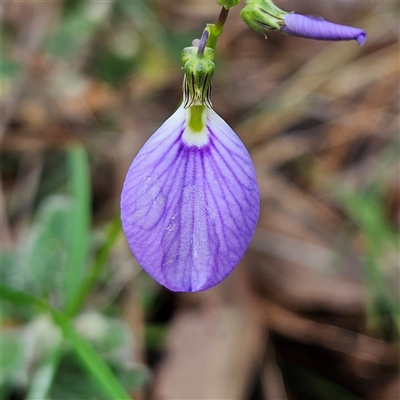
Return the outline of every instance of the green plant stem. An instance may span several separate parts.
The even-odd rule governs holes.
[[[221,34],[229,13],[229,10],[222,7],[219,17],[216,23],[207,25],[206,29],[210,30],[209,31],[209,38],[207,42],[207,47],[209,47],[215,50],[218,38]]]
[[[131,400],[131,397],[121,385],[109,367],[93,348],[88,341],[79,334],[71,323],[66,315],[57,310],[53,309],[52,311],[53,319],[61,329],[65,337],[69,339],[73,346],[75,351],[79,358],[82,364],[102,388],[105,394],[107,394],[111,400]]]
[[[37,306],[51,314],[53,319],[61,330],[65,339],[69,340],[82,365],[92,376],[110,400],[131,400],[131,398],[119,382],[107,364],[93,348],[88,341],[79,334],[75,329],[68,316],[56,309],[50,306],[48,303],[41,299],[22,292],[11,289],[5,286],[0,285],[0,298],[10,301],[14,303],[29,306]]]
[[[38,307],[43,310],[47,309],[48,305],[46,301],[42,299],[32,296],[23,292],[18,291],[11,289],[6,286],[0,285],[0,298],[11,302],[17,304],[27,306],[34,306]]]
[[[50,390],[60,362],[62,354],[63,343],[61,343],[49,354],[45,358],[36,369],[34,373],[26,395],[24,400],[28,400],[47,399],[49,396]]]
[[[90,291],[96,282],[114,245],[116,240],[121,232],[121,225],[120,216],[118,213],[112,221],[109,227],[106,238],[104,243],[97,253],[89,271],[89,273],[84,280],[77,295],[72,303],[71,303],[68,315],[72,316],[78,313],[81,309]]]
[[[69,172],[69,177],[70,189],[73,196],[73,208],[71,217],[69,222],[66,275],[64,280],[65,290],[65,311],[70,315],[71,306],[78,294],[79,288],[84,276],[85,266],[87,261],[90,239],[90,170],[89,163],[85,149],[82,147],[73,147],[67,151],[67,160]]]

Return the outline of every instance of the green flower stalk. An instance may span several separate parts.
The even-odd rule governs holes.
[[[217,0],[217,3],[221,6],[228,10],[236,6],[240,3],[240,0]]]

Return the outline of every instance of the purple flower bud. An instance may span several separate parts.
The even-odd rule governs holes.
[[[330,40],[334,41],[351,40],[356,40],[360,46],[363,45],[366,39],[366,32],[360,29],[343,25],[337,24],[327,21],[320,17],[319,17],[290,13],[283,16],[284,24],[280,30],[291,35],[320,40]]]
[[[228,125],[212,110],[203,105],[185,108],[181,106],[155,133],[146,143],[133,161],[126,177],[121,198],[121,216],[123,228],[130,247],[141,266],[157,281],[173,291],[199,291],[208,289],[227,277],[243,256],[254,233],[259,213],[259,193],[254,166],[244,145]]]

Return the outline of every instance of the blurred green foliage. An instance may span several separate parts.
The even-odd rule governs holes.
[[[339,399],[344,400],[359,400],[360,398],[344,388],[319,374],[292,361],[288,361],[286,360],[282,366],[282,371],[286,381],[290,382],[289,390],[292,388],[295,396],[305,396],[305,398],[312,400],[317,400],[321,399],[328,400],[335,400]]]
[[[67,150],[70,189],[68,194],[47,196],[37,210],[36,219],[15,250],[2,253],[1,276],[2,285],[0,295],[3,300],[2,321],[22,319],[23,323],[17,327],[3,328],[2,347],[2,374],[1,389],[4,396],[15,387],[27,392],[26,399],[48,398],[77,398],[95,399],[102,398],[130,398],[125,390],[131,390],[146,382],[147,371],[142,368],[132,367],[129,359],[134,349],[134,342],[129,330],[122,320],[107,317],[99,313],[82,313],[81,309],[99,274],[120,231],[120,224],[114,224],[93,262],[89,274],[86,269],[90,250],[90,192],[90,177],[86,153],[80,146]],[[67,360],[80,360],[82,372]],[[76,378],[76,385],[67,384],[65,380]]]
[[[393,277],[399,276],[399,253],[400,235],[389,222],[389,218],[385,204],[385,193],[387,189],[381,180],[380,171],[375,171],[364,184],[361,190],[356,190],[345,187],[336,187],[334,196],[336,200],[343,208],[356,228],[361,233],[363,240],[363,254],[362,261],[367,298],[367,320],[370,329],[379,335],[389,339],[399,338],[400,328],[400,308],[398,288],[398,280],[393,283]],[[393,168],[393,165],[397,165],[399,154],[400,143],[396,142],[387,146],[379,161],[380,168]]]

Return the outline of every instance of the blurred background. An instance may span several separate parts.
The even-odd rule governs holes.
[[[320,42],[271,33],[267,40],[249,29],[239,17],[241,6],[232,9],[218,45],[212,97],[214,108],[236,131],[250,151],[256,167],[261,194],[261,212],[258,227],[246,256],[228,279],[210,291],[179,295],[161,287],[142,271],[129,250],[119,224],[119,197],[124,177],[132,159],[149,136],[173,113],[182,97],[181,49],[200,36],[206,23],[216,21],[220,8],[214,1],[100,1],[62,0],[54,2],[14,1],[2,2],[1,119],[1,359],[0,395],[4,400],[37,399],[122,399],[128,393],[137,399],[354,400],[394,400],[400,398],[398,361],[399,305],[399,6],[397,2],[331,1],[279,1],[277,6],[304,14],[320,15],[329,20],[366,29],[369,38],[362,48],[355,42]]]

